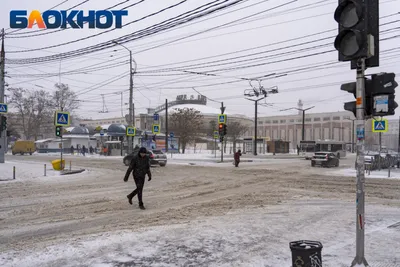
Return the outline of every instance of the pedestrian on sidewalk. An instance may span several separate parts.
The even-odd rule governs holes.
[[[133,177],[136,185],[136,189],[127,196],[129,204],[133,205],[132,204],[132,200],[137,193],[139,204],[139,209],[145,210],[142,198],[143,189],[145,180],[146,173],[148,176],[148,181],[151,181],[152,175],[150,169],[150,160],[147,154],[147,150],[145,147],[141,147],[138,152],[140,152],[132,158],[130,165],[128,169],[124,178],[124,182],[127,182],[131,173],[133,173]]]
[[[240,158],[242,155],[240,148],[234,155],[235,168],[236,167],[238,167],[240,162]]]

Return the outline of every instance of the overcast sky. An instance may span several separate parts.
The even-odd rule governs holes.
[[[342,111],[344,102],[353,100],[353,96],[340,90],[340,83],[355,81],[355,71],[350,69],[350,63],[337,63],[337,51],[327,52],[334,49],[333,40],[337,33],[337,25],[333,16],[338,0],[246,0],[234,6],[166,31],[124,44],[133,51],[138,67],[134,79],[134,98],[136,113],[144,113],[146,108],[163,104],[166,99],[173,101],[180,94],[197,95],[196,90],[210,98],[219,101],[223,100],[228,112],[254,116],[254,104],[243,97],[245,89],[251,89],[249,82],[239,78],[253,78],[277,73],[260,82],[266,89],[277,85],[279,93],[268,97],[265,101],[273,106],[259,108],[259,116],[292,114],[296,111],[279,111],[286,108],[295,107],[298,100],[302,99],[306,107],[315,106],[312,112],[327,112]],[[123,103],[127,103],[129,95],[129,52],[120,46],[73,58],[26,65],[6,65],[8,86],[53,91],[55,82],[67,83],[78,95],[83,104],[77,112],[82,118],[96,118],[121,116],[121,91],[123,95]],[[107,41],[138,31],[196,8],[213,0],[188,0],[177,6],[161,13],[109,32],[105,30],[85,29],[50,30],[26,29],[21,30],[9,29],[9,11],[14,10],[38,10],[42,12],[61,3],[56,10],[64,10],[85,2],[74,9],[85,10],[101,10],[122,3],[113,9],[121,9],[140,0],[63,0],[0,0],[0,28],[5,28],[8,34],[5,45],[7,59],[42,57],[75,50]],[[381,38],[397,37],[380,42],[381,59],[379,68],[370,68],[366,73],[393,72],[400,78],[400,66],[398,62],[400,55],[399,37],[400,29],[400,0],[380,0]],[[144,0],[128,9],[129,15],[123,18],[123,25],[182,1],[170,0],[166,1]],[[74,40],[71,44],[29,52],[21,51],[62,44]],[[102,93],[109,113],[103,114]],[[60,68],[62,73],[80,69],[79,73],[58,75]],[[210,76],[188,73],[181,70],[216,75]],[[97,37],[80,40],[98,33],[102,33]],[[218,102],[209,102],[210,106],[219,107]],[[129,112],[125,104],[122,109],[124,115]],[[37,74],[48,76],[37,78]],[[310,68],[317,64],[320,68]],[[82,73],[87,68],[90,72]],[[400,103],[399,95],[396,102]]]

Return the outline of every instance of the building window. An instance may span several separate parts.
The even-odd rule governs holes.
[[[290,122],[293,123],[296,121],[294,119],[290,119]]]
[[[340,120],[340,117],[339,116],[335,116],[334,118],[333,116],[333,120]]]
[[[320,121],[322,119],[318,118],[314,118],[314,121]]]
[[[302,119],[298,119],[297,122],[302,122]]]
[[[268,120],[264,122],[267,124],[270,124],[271,122],[272,121]]]
[[[346,120],[350,120],[351,119],[350,116],[343,116],[343,119]]]
[[[311,118],[306,118],[305,121],[307,122],[311,122]]]
[[[286,123],[286,120],[280,120],[280,123]]]
[[[115,123],[115,121],[112,121],[112,123]]]
[[[330,117],[325,117],[324,116],[323,121],[330,121]]]
[[[278,124],[280,122],[277,120],[273,120],[273,124]]]
[[[260,121],[259,124],[263,124],[263,121]]]

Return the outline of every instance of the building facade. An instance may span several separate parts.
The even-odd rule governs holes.
[[[323,140],[328,139],[338,141],[343,141],[349,144],[352,144],[353,127],[354,115],[350,112],[345,111],[341,112],[317,113],[309,113],[305,112],[305,121],[304,125],[305,131],[305,140]],[[302,139],[302,130],[303,112],[299,111],[296,115],[275,116],[258,118],[258,136],[273,140],[278,140],[289,141],[292,149],[296,148]],[[299,100],[298,107],[301,110],[303,106]]]

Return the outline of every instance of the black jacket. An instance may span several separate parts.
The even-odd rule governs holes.
[[[145,178],[146,173],[148,176],[150,180],[152,176],[150,169],[150,160],[148,156],[142,157],[139,155],[135,155],[132,159],[129,167],[124,178],[124,181],[127,181],[131,172],[132,172],[134,177],[139,178]]]

